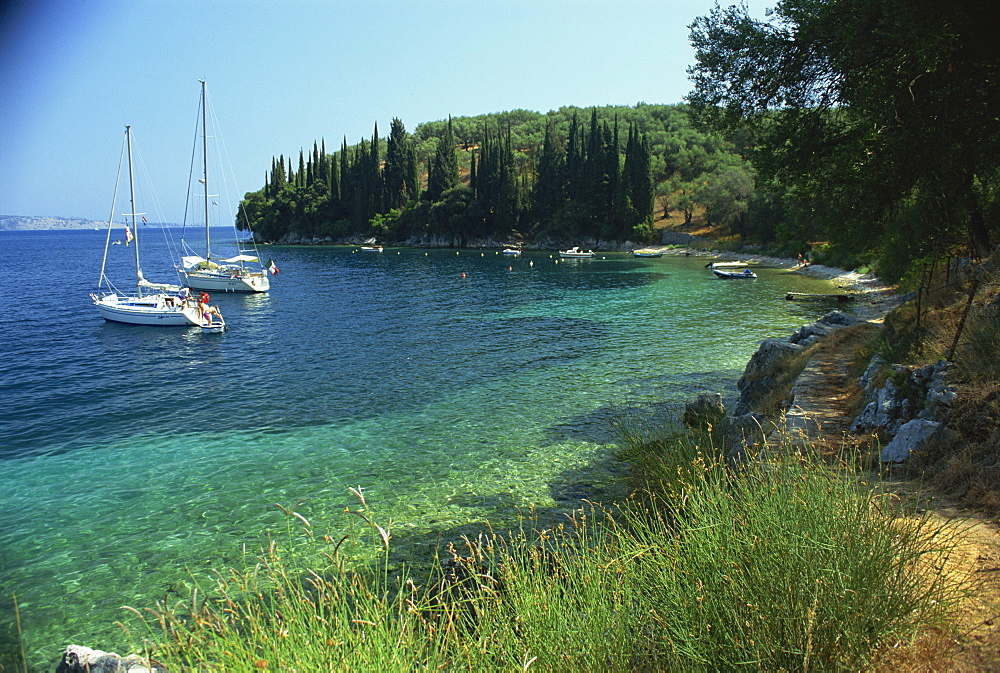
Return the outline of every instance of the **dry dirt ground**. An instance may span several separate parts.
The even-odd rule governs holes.
[[[878,481],[880,486],[930,518],[933,524],[947,525],[958,543],[946,566],[948,574],[967,588],[967,594],[961,601],[951,628],[924,633],[913,644],[901,644],[883,653],[876,670],[892,671],[1000,671],[1000,528],[997,521],[955,506],[940,494],[922,487],[919,483],[889,473]],[[844,339],[828,338],[828,344],[821,343],[795,385],[793,407],[789,413],[790,421],[798,428],[807,432],[822,445],[842,448],[849,420],[851,394],[856,390],[851,361],[866,330],[862,326],[856,336]]]

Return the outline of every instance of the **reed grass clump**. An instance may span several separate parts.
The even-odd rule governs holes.
[[[856,479],[795,456],[779,461],[748,463],[735,471],[679,433],[650,442],[648,434],[636,433],[642,444],[630,448],[634,457],[667,451],[670,457],[647,455],[645,464],[662,467],[668,478],[647,481],[648,487],[667,486],[670,495],[635,498],[614,511],[589,506],[551,528],[525,527],[503,535],[493,531],[451,542],[427,569],[390,570],[391,528],[379,525],[356,490],[363,507],[345,514],[360,525],[351,534],[377,553],[363,564],[345,555],[346,539],[314,539],[308,520],[286,507],[286,541],[270,543],[250,567],[218,574],[215,582],[179,605],[159,605],[144,613],[146,653],[172,670],[449,671],[522,670],[592,671],[761,669],[824,670],[864,667],[879,647],[904,640],[929,624],[943,624],[956,589],[941,571],[951,544],[944,533],[911,513],[898,511]]]

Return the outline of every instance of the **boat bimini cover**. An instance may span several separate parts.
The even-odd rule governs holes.
[[[199,256],[186,256],[181,258],[185,270],[204,269],[213,269],[219,267],[215,262],[211,262]]]
[[[227,263],[250,262],[257,262],[259,261],[257,257],[243,254],[240,254],[236,256],[231,258],[220,260]]]

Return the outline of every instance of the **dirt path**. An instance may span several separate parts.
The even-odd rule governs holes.
[[[949,574],[969,587],[969,594],[961,603],[953,630],[932,632],[922,635],[915,644],[893,648],[880,658],[878,669],[888,671],[1000,671],[1000,529],[995,521],[957,507],[942,496],[911,481],[890,476],[880,481],[883,487],[930,517],[933,523],[948,526],[959,542],[947,566]],[[791,432],[811,439],[834,450],[842,446],[850,423],[849,405],[856,375],[852,373],[851,361],[861,340],[877,327],[854,327],[851,334],[830,336],[820,344],[794,385],[792,407],[787,414],[786,427]]]

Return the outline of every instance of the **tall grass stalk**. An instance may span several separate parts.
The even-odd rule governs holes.
[[[946,594],[943,571],[944,555],[937,553],[941,532],[920,519],[902,519],[885,510],[885,501],[860,488],[857,482],[804,463],[754,465],[724,480],[706,478],[688,494],[681,518],[673,521],[633,511],[629,521],[630,535],[622,537],[623,547],[634,544],[636,563],[631,571],[658,628],[655,632],[658,653],[667,666],[760,667],[768,670],[853,667],[863,664],[878,646],[911,634],[924,623],[941,621],[947,601],[933,602]]]
[[[24,642],[21,624],[19,607],[18,604],[16,594],[12,595],[15,618],[16,628],[20,651],[20,655],[22,666],[24,673],[28,672],[27,661],[24,649]],[[2,670],[2,666],[0,666],[0,670]]]

